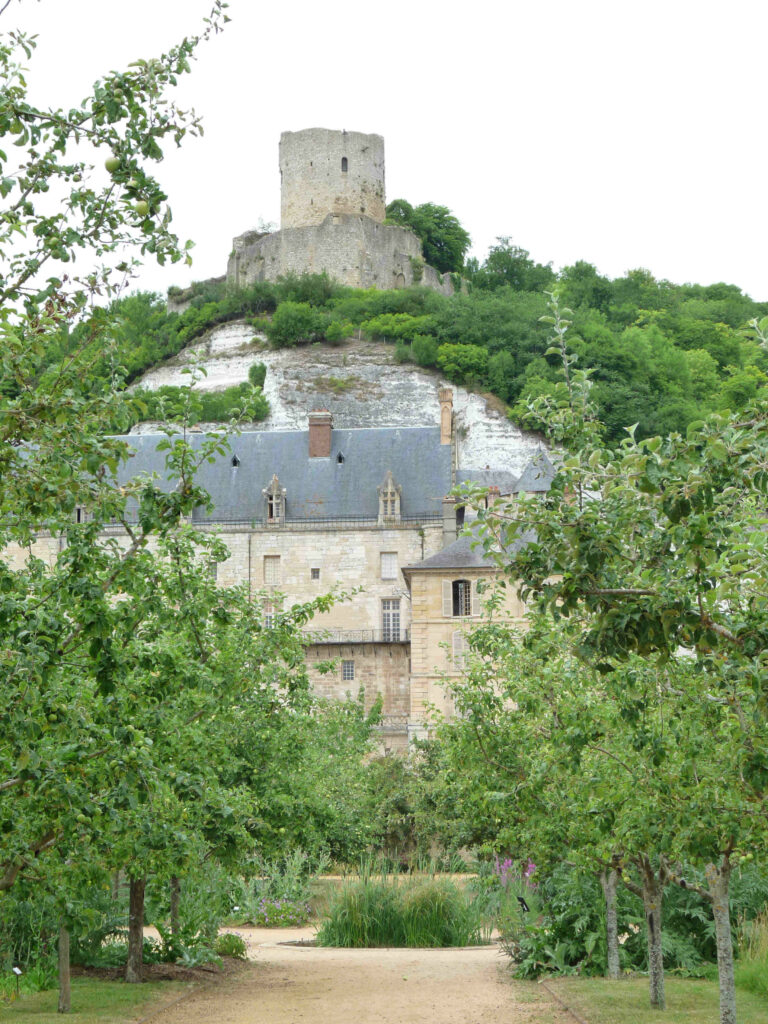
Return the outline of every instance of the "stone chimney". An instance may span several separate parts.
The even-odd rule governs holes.
[[[442,388],[439,390],[440,412],[440,439],[441,445],[451,444],[452,438],[452,421],[453,399],[453,392],[451,388]]]
[[[329,458],[331,453],[332,415],[328,410],[316,410],[309,413],[309,458]]]

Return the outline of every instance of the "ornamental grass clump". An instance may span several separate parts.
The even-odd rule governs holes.
[[[735,969],[735,981],[737,986],[768,998],[768,908],[759,914],[751,921],[742,921],[739,928],[738,957]]]
[[[344,886],[332,902],[327,917],[322,923],[317,935],[317,943],[322,946],[355,947],[455,947],[481,944],[489,940],[489,932],[477,902],[453,881],[431,877],[412,877],[401,880],[394,876],[390,878],[365,877]]]

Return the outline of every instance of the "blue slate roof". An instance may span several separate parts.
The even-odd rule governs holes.
[[[455,541],[435,554],[417,563],[403,567],[402,571],[407,580],[413,572],[428,570],[463,569],[490,568],[499,569],[499,564],[492,554],[486,553],[477,523],[470,525]],[[506,553],[515,553],[533,540],[533,532],[524,532],[505,548]]]
[[[262,520],[267,512],[263,491],[277,473],[281,488],[285,488],[286,521],[332,518],[378,518],[378,488],[390,470],[401,491],[401,517],[406,518],[441,513],[441,499],[451,491],[451,445],[440,445],[440,430],[436,427],[332,430],[330,458],[309,458],[308,431],[251,432],[230,438],[231,451],[200,467],[196,480],[210,495],[216,510],[210,515],[203,509],[197,510],[194,520]],[[122,481],[144,474],[155,474],[162,479],[165,471],[165,453],[155,450],[164,435],[130,435],[124,438],[135,453],[119,471]],[[189,443],[198,448],[204,439],[202,434],[191,434]],[[239,464],[233,466],[233,455]]]
[[[517,483],[515,490],[519,492],[544,492],[549,491],[553,480],[556,475],[557,471],[545,452],[541,451],[535,455],[524,471]]]
[[[493,486],[498,487],[501,495],[508,495],[516,492],[518,480],[517,476],[509,471],[486,469],[458,469],[456,476],[457,483],[466,483],[475,484],[485,488]]]

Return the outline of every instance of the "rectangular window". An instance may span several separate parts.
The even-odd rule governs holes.
[[[398,642],[400,639],[400,599],[386,599],[382,601],[382,636],[383,642]]]
[[[274,624],[274,618],[275,610],[274,603],[265,599],[262,603],[263,627],[269,629],[273,628]]]
[[[320,567],[311,567],[311,580],[320,580]]]
[[[278,585],[280,582],[280,556],[264,556],[263,562],[264,580],[265,585]]]
[[[381,552],[381,579],[397,579],[398,573],[398,557],[397,552]]]
[[[208,564],[208,570],[209,576],[211,580],[216,581],[218,574],[218,563],[214,561],[210,561]]]
[[[355,669],[353,660],[342,660],[342,681],[354,681],[355,677]]]
[[[471,615],[471,583],[467,580],[458,580],[453,582],[453,592],[452,596],[453,612],[453,616],[467,616]]]
[[[443,615],[447,617],[462,617],[480,614],[477,605],[476,584],[472,581],[461,579],[457,580],[443,580],[442,585],[442,593]]]

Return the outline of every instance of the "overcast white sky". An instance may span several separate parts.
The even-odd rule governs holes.
[[[482,259],[496,236],[508,235],[538,260],[560,267],[584,258],[613,278],[638,265],[676,282],[735,282],[755,299],[768,300],[768,149],[765,54],[768,13],[766,0],[570,0],[455,3],[450,0],[396,0],[374,5],[362,0],[230,0],[231,25],[205,47],[179,95],[205,117],[206,136],[168,154],[158,173],[169,194],[178,234],[196,241],[193,269],[147,267],[138,285],[157,290],[224,273],[232,238],[263,220],[279,222],[278,142],[281,131],[317,127],[381,133],[385,138],[387,197],[449,206],[473,238],[473,253]],[[151,58],[197,28],[210,0],[14,0],[0,23],[40,34],[30,77],[36,101],[63,107],[81,101],[95,78],[138,57]]]

